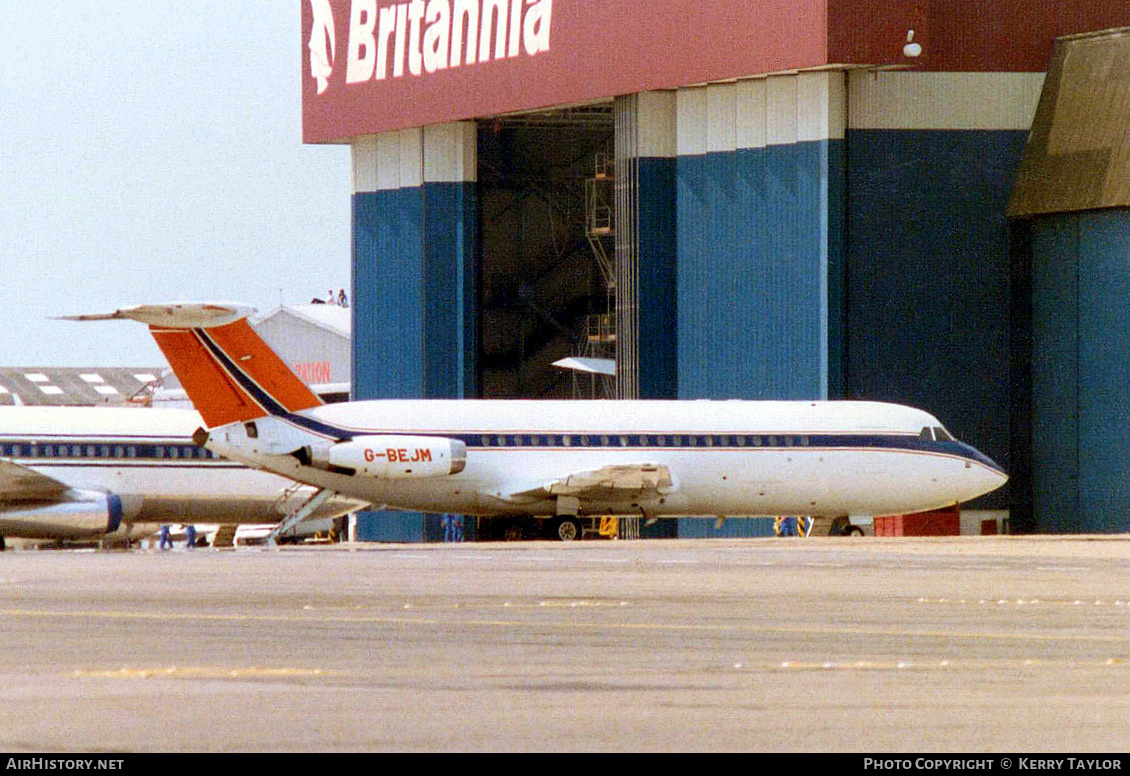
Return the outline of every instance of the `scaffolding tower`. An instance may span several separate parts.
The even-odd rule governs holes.
[[[593,176],[585,180],[586,237],[592,250],[604,287],[604,308],[602,312],[589,315],[586,321],[586,330],[577,355],[582,358],[611,360],[614,364],[616,356],[616,278],[615,255],[615,188],[614,161],[609,153],[600,152],[595,155]],[[615,398],[617,394],[617,383],[615,375],[590,373],[587,392],[582,389],[580,377],[574,372],[574,396],[579,398],[587,394],[587,398]]]

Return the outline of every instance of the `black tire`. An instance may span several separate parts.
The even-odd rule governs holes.
[[[502,540],[507,541],[522,541],[525,537],[525,532],[522,526],[518,523],[511,522],[506,524],[501,533]]]
[[[567,518],[559,520],[555,523],[553,531],[553,537],[561,541],[576,541],[581,539],[582,531],[579,520],[571,518]]]
[[[846,536],[864,536],[864,533],[861,527],[854,525],[850,525],[844,528],[841,535]]]

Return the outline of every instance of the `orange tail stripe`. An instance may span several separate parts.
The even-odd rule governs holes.
[[[226,373],[198,340],[192,330],[184,329],[156,329],[151,326],[151,333],[208,428],[234,422],[254,419],[266,415],[265,411],[241,388]]]
[[[232,379],[198,338],[197,333],[187,329],[158,329],[151,326],[151,332],[208,427],[263,417],[267,413],[242,386]],[[243,318],[225,326],[206,329],[206,333],[240,371],[247,375],[266,393],[290,413],[320,405],[321,401],[258,336]]]
[[[250,377],[277,402],[291,413],[321,405],[321,399],[308,388],[257,334],[244,318],[228,325],[206,329],[207,334],[242,371]]]

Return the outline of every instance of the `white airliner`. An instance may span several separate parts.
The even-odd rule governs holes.
[[[146,535],[166,523],[278,523],[313,496],[312,489],[296,490],[292,481],[222,459],[194,444],[190,436],[202,421],[194,410],[21,406],[0,408],[0,550],[5,538],[120,541]],[[316,517],[335,517],[360,508],[363,503],[340,497],[318,506]]]
[[[245,317],[253,310],[242,305],[181,303],[133,307],[102,315],[74,316],[74,320],[133,319],[147,324],[206,423],[194,438],[204,447],[223,456],[315,486],[323,499],[337,492],[392,509],[483,515],[525,514],[574,520],[577,515],[692,516],[708,517],[797,515],[839,517],[902,514],[954,505],[998,488],[1008,478],[999,466],[978,451],[953,439],[936,418],[926,412],[898,405],[848,401],[606,401],[382,400],[323,405],[251,329]]]

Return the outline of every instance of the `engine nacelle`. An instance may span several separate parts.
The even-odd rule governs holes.
[[[381,479],[412,479],[455,475],[462,471],[466,464],[466,445],[458,440],[439,437],[395,435],[368,435],[337,443],[318,451],[311,451],[314,465],[323,464],[333,468],[352,470],[359,476],[369,476]]]
[[[67,494],[71,500],[47,503],[11,503],[8,508],[0,510],[0,536],[16,538],[65,540],[95,538],[117,530],[123,518],[122,500],[118,496],[86,491],[72,491]]]

